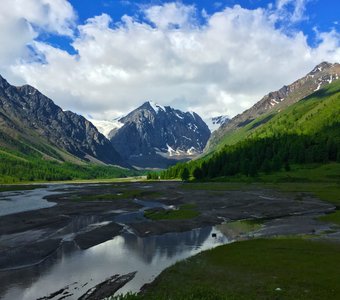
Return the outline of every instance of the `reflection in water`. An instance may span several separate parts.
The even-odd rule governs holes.
[[[26,211],[38,210],[39,209],[51,207],[56,205],[56,203],[45,200],[45,197],[65,192],[70,189],[77,189],[81,187],[74,185],[67,185],[59,184],[57,185],[49,185],[45,187],[30,190],[10,191],[4,192],[0,192],[0,216],[3,216]]]
[[[218,238],[212,238],[211,233],[213,228],[207,227],[180,233],[170,233],[158,236],[140,238],[130,233],[126,233],[106,242],[84,251],[74,251],[74,243],[68,243],[55,255],[40,265],[27,269],[8,272],[0,274],[1,286],[8,288],[4,295],[4,299],[34,299],[45,296],[70,284],[69,291],[77,298],[89,289],[114,274],[124,274],[134,271],[138,271],[136,277],[118,292],[123,293],[130,291],[138,291],[144,284],[152,281],[162,270],[178,261],[196,254],[202,251],[228,242],[228,240],[222,233],[215,229]]]
[[[21,191],[16,191],[4,192],[0,193],[0,216],[3,216],[21,212],[40,209],[43,208],[47,208],[56,205],[56,203],[50,202],[42,198],[47,196],[59,193],[60,192],[56,192],[51,188],[40,188],[42,189],[37,189]]]
[[[158,236],[153,236],[142,238],[132,234],[126,235],[124,237],[125,247],[129,249],[129,251],[147,263],[151,263],[154,258],[155,254],[159,256],[166,257],[170,259],[175,256],[179,255],[180,253],[189,249],[199,249],[207,238],[208,238],[211,232],[211,227],[205,227],[205,228],[194,230],[188,232],[182,233],[169,233]]]

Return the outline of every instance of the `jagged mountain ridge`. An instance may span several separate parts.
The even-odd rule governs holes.
[[[0,131],[4,133],[0,137],[0,145],[4,147],[12,147],[5,137],[9,137],[9,139],[24,143],[33,149],[37,150],[47,158],[69,159],[73,156],[82,160],[111,164],[125,165],[112,145],[96,128],[93,124],[83,117],[70,111],[64,111],[50,99],[31,86],[27,85],[16,87],[9,84],[5,79],[0,76]],[[46,149],[49,148],[52,150],[47,153],[40,149]],[[59,153],[55,157],[52,153]]]
[[[305,76],[297,80],[291,84],[283,87],[277,91],[271,92],[264,97],[249,109],[231,119],[230,121],[221,125],[220,128],[214,131],[205,148],[205,152],[209,152],[218,146],[223,146],[223,139],[227,134],[245,126],[260,116],[271,112],[272,111],[279,111],[288,106],[297,102],[323,87],[340,78],[340,63],[333,63],[323,62],[318,65],[310,72]]]
[[[124,124],[121,128],[113,130],[110,134],[110,140],[119,153],[133,165],[140,167],[146,167],[163,168],[174,163],[178,160],[192,158],[196,155],[202,152],[210,135],[210,130],[200,116],[193,112],[183,112],[168,106],[164,107],[155,103],[148,101],[118,121]]]

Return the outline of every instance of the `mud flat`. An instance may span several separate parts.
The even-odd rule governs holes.
[[[183,233],[183,241],[190,239],[190,246],[205,245],[201,250],[238,239],[227,231],[217,231],[221,241],[210,240],[215,231],[213,226],[238,220],[253,219],[261,223],[261,227],[254,234],[258,236],[273,236],[277,235],[319,233],[330,229],[329,225],[315,220],[318,216],[331,212],[336,208],[332,205],[318,200],[307,194],[299,195],[282,194],[276,191],[253,188],[234,190],[192,189],[188,185],[178,182],[132,183],[61,185],[54,185],[51,194],[44,196],[42,200],[56,205],[0,216],[0,288],[10,299],[6,290],[11,289],[12,297],[16,292],[17,285],[32,275],[32,267],[37,273],[46,260],[56,265],[65,254],[76,255],[81,256],[83,251],[98,251],[98,260],[100,260],[99,250],[109,246],[113,248],[122,241],[130,243],[132,250],[137,244],[131,240],[139,240],[144,248],[137,248],[133,255],[144,257],[146,249],[151,243],[155,243],[148,260],[152,261],[154,255],[158,255],[157,242],[165,244],[169,252],[169,241],[181,238],[175,233]],[[153,209],[165,215],[165,219],[152,220],[144,217],[144,210]],[[172,211],[193,209],[197,214],[192,218],[175,218],[181,214],[172,214]],[[138,271],[135,280],[140,281],[139,287],[143,285],[143,279],[138,269],[120,269],[120,275]],[[169,263],[194,254],[188,250],[185,255],[177,254],[181,251],[176,248],[176,256],[166,255],[175,259],[165,262],[163,268]],[[199,228],[210,228],[205,231],[204,238],[197,242],[199,234],[195,230]],[[15,198],[21,195],[25,196],[25,191],[16,191]],[[11,201],[8,193],[0,196],[7,201]],[[107,277],[119,274],[112,271]],[[43,270],[47,275],[50,267]],[[88,280],[81,283],[90,285]],[[52,187],[45,186],[50,192]],[[14,276],[21,280],[13,280]],[[119,251],[125,251],[122,246]],[[148,282],[152,279],[147,277]],[[91,257],[95,262],[95,257]]]

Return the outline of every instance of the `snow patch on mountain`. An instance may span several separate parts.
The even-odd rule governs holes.
[[[184,117],[179,115],[179,114],[175,112],[176,117],[178,117],[180,119],[184,119]]]
[[[166,111],[165,107],[156,103],[152,102],[154,101],[149,101],[149,103],[153,110],[157,113],[161,110],[164,111]]]
[[[195,120],[196,118],[195,117],[195,113],[192,111],[190,111],[186,113],[192,114],[191,115]]]
[[[120,120],[120,118],[116,118],[118,119],[108,120],[100,120],[90,119],[90,122],[96,127],[98,131],[108,138],[109,137],[109,133],[114,129],[116,129],[121,128],[124,124],[118,120]]]
[[[228,115],[221,115],[221,116],[217,116],[206,120],[205,121],[211,131],[212,132],[216,130],[222,125],[226,123],[230,120]]]
[[[139,107],[132,111],[119,121],[125,124],[117,130],[110,131],[110,140],[119,153],[134,166],[142,168],[165,168],[177,161],[181,161],[190,159],[202,152],[210,136],[210,130],[198,114],[191,112],[185,112],[165,105],[165,107],[150,101],[144,103]],[[141,152],[144,156],[139,156]]]

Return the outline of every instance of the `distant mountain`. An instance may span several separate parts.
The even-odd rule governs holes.
[[[312,71],[302,78],[287,86],[284,86],[277,91],[271,92],[263,97],[262,99],[249,109],[231,119],[229,122],[223,124],[220,128],[213,132],[205,150],[207,153],[217,147],[221,147],[229,141],[235,142],[241,138],[240,134],[236,137],[232,136],[233,133],[237,134],[238,130],[250,123],[260,116],[270,114],[271,112],[280,111],[286,107],[291,105],[306,97],[316,91],[340,78],[340,64],[336,63],[332,64],[324,62],[316,66]],[[268,121],[267,119],[263,121]]]
[[[109,138],[110,136],[110,132],[115,129],[118,129],[124,125],[124,124],[119,121],[121,119],[119,118],[111,120],[98,120],[90,118],[90,122],[97,128],[99,132],[103,134],[105,137]]]
[[[194,157],[202,152],[210,135],[210,130],[200,116],[193,112],[183,112],[168,106],[164,107],[152,102],[145,102],[145,103],[118,121],[124,124],[121,128],[112,130],[109,135],[112,143],[123,158],[127,160],[130,164],[138,167],[163,168],[175,163],[179,160],[186,160]]]
[[[230,118],[226,115],[220,115],[222,116],[217,116],[212,118],[207,121],[207,124],[209,128],[211,131],[212,132],[218,129],[221,125],[225,124],[230,121]]]
[[[313,180],[319,175],[314,173],[313,166],[332,162],[331,168],[334,173],[328,177],[338,178],[340,164],[340,79],[335,81],[316,91],[310,95],[293,104],[278,110],[272,110],[265,114],[261,115],[254,120],[232,132],[228,132],[226,136],[225,145],[216,149],[210,154],[204,156],[200,159],[191,161],[186,164],[179,164],[161,173],[161,178],[167,179],[180,178],[185,167],[194,178],[202,180],[217,177],[226,177],[243,175],[250,177],[280,171],[286,171],[281,174],[283,182],[290,181],[295,183],[299,180],[304,180],[302,174],[307,174],[307,168],[303,173],[294,175],[287,173],[293,165],[292,171],[307,163],[309,172],[313,175]],[[276,180],[281,177],[275,177]]]
[[[85,118],[70,111],[64,111],[51,100],[45,96],[32,86],[27,85],[16,87],[9,84],[5,79],[0,76],[0,146],[17,151],[32,151],[44,156],[47,159],[52,159],[62,161],[72,161],[81,160],[109,164],[125,165],[120,156],[109,141]]]

